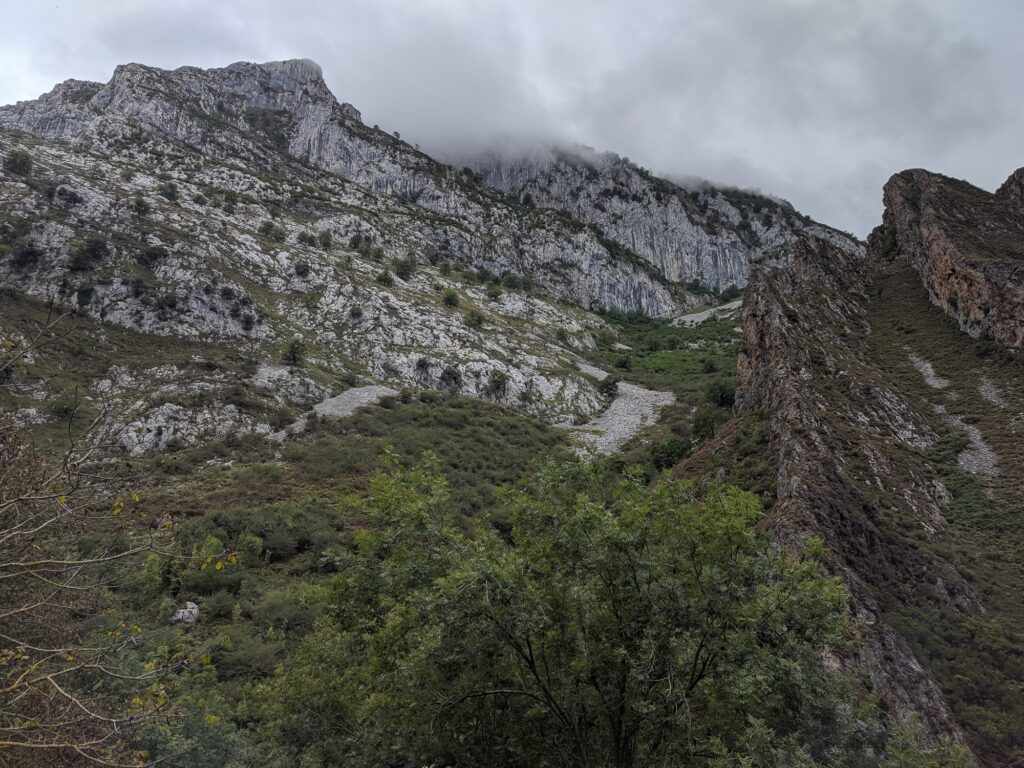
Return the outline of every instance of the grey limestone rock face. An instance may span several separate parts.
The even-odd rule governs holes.
[[[238,162],[264,172],[280,173],[282,164],[297,173],[317,177],[317,170],[359,184],[376,195],[399,201],[419,210],[417,225],[434,229],[430,236],[462,263],[529,276],[558,296],[581,305],[668,316],[686,302],[686,295],[667,286],[656,271],[618,254],[593,229],[549,212],[526,210],[509,203],[504,196],[428,156],[394,136],[364,125],[356,108],[338,102],[325,83],[319,67],[308,59],[257,64],[241,62],[218,69],[183,68],[167,71],[136,64],[120,65],[107,85],[68,80],[37,100],[0,108],[0,129],[23,131],[42,138],[64,140],[96,153],[109,153],[150,133],[204,156]]]
[[[717,291],[746,285],[751,263],[785,264],[784,246],[806,235],[822,237],[850,254],[861,248],[856,238],[809,220],[795,211],[788,203],[756,193],[714,187],[706,184],[682,186],[657,177],[614,153],[601,153],[585,148],[538,147],[527,151],[491,151],[464,161],[482,175],[488,184],[538,206],[557,208],[600,229],[604,235],[629,249],[652,266],[667,280],[677,283],[693,282]]]

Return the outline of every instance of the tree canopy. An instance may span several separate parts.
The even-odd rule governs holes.
[[[649,487],[637,472],[616,480],[599,464],[553,460],[540,462],[523,488],[504,493],[493,516],[469,531],[450,514],[447,485],[432,459],[422,465],[377,476],[367,500],[351,502],[351,518],[361,522],[335,557],[339,575],[314,595],[323,610],[320,625],[276,678],[252,692],[253,710],[304,765],[703,766],[919,765],[905,760],[881,763],[886,733],[872,700],[825,666],[825,653],[851,638],[844,589],[821,567],[817,541],[799,559],[788,556],[758,532],[759,505],[754,495],[717,485],[700,493],[691,483],[667,477]]]

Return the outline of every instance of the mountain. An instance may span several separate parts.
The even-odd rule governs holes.
[[[703,183],[685,187],[660,178],[613,153],[600,153],[587,148],[539,147],[527,152],[494,151],[466,160],[467,165],[482,176],[489,185],[536,205],[555,208],[591,225],[651,263],[667,280],[709,287],[717,291],[745,287],[751,264],[778,265],[784,262],[785,247],[808,235],[826,239],[849,254],[861,247],[855,238],[808,219],[786,202],[751,192]]]
[[[886,185],[884,223],[872,234],[868,257],[844,253],[825,240],[810,238],[791,248],[792,264],[775,270],[754,268],[745,296],[734,419],[676,470],[685,476],[722,476],[749,487],[760,482],[775,539],[798,552],[810,535],[825,541],[835,571],[842,574],[855,612],[865,625],[863,648],[842,662],[871,676],[891,711],[917,714],[932,733],[944,733],[970,744],[982,765],[1021,765],[1023,673],[1019,644],[1024,617],[1019,508],[1024,504],[1024,460],[1018,447],[1024,409],[1017,330],[1024,317],[1017,280],[1024,252],[1020,247],[1024,213],[1018,202],[1019,170],[994,195],[962,182],[919,170],[896,174]]]
[[[700,276],[659,258],[604,220],[597,192],[592,212],[583,201],[573,210],[533,205],[482,183],[474,173],[442,165],[398,138],[363,124],[357,109],[334,99],[314,62],[299,60],[205,70],[186,67],[171,72],[135,64],[119,66],[108,84],[65,81],[37,100],[0,108],[0,145],[6,153],[26,151],[34,160],[34,171],[3,186],[5,241],[12,256],[0,263],[0,281],[39,299],[61,302],[90,317],[144,334],[269,349],[281,349],[297,337],[327,380],[286,385],[276,369],[234,370],[219,383],[199,376],[194,386],[255,386],[269,395],[252,416],[164,400],[126,399],[138,382],[167,376],[162,359],[128,375],[133,386],[103,385],[105,391],[146,435],[174,421],[154,447],[175,435],[189,442],[234,430],[263,432],[281,427],[278,406],[302,407],[354,380],[459,391],[556,420],[586,420],[606,407],[593,379],[577,365],[603,323],[586,309],[670,317],[708,297],[698,291],[742,283],[747,255],[731,225],[715,223],[707,216],[684,219],[688,239],[672,246],[737,250]],[[763,251],[784,238],[770,221],[799,218],[792,210],[754,198],[727,203],[719,193],[695,196],[621,162],[607,166],[664,202],[649,216],[662,223],[680,206],[716,205],[724,222],[755,216],[745,240]],[[145,448],[126,435],[131,451]],[[847,250],[861,246],[837,236]]]
[[[345,570],[359,551],[368,585],[380,563],[416,586],[450,581],[421,574],[416,546],[387,551],[375,527],[393,500],[403,536],[429,522],[422,508],[438,506],[459,535],[484,530],[497,554],[518,534],[506,492],[547,461],[598,450],[609,474],[656,494],[663,469],[693,481],[672,486],[689,498],[714,497],[725,481],[757,494],[765,511],[759,525],[810,574],[819,558],[843,583],[854,622],[824,660],[852,704],[832,730],[848,735],[866,766],[892,766],[916,749],[943,765],[946,739],[969,747],[981,766],[1024,765],[1024,563],[1018,511],[1024,503],[1020,366],[1024,170],[993,194],[926,171],[904,171],[886,184],[884,220],[866,245],[759,193],[661,180],[626,159],[577,147],[493,152],[445,164],[364,122],[355,107],[335,100],[315,63],[298,60],[200,70],[121,65],[107,84],[66,81],[38,99],[0,108],[0,428],[23,432],[38,456],[51,456],[60,471],[4,473],[20,481],[82,471],[64,455],[77,434],[100,432],[86,488],[116,478],[114,516],[105,496],[87,525],[38,545],[88,557],[101,549],[93,526],[112,521],[132,543],[166,537],[123,586],[99,580],[103,595],[67,619],[80,637],[138,632],[136,669],[173,671],[144,693],[162,711],[192,713],[180,732],[167,716],[144,737],[147,753],[212,765],[335,765],[347,758],[321,751],[319,706],[350,707],[351,692],[324,671],[319,643],[348,619],[324,600],[352,590]],[[275,683],[307,675],[328,695],[294,709],[275,698]],[[425,453],[447,478],[403,489],[380,481],[416,464]],[[528,572],[543,573],[550,551],[590,541],[588,529],[568,536],[538,517],[550,532]],[[606,523],[602,478],[573,511]],[[399,646],[424,604],[379,623]],[[829,764],[821,740],[794,745],[806,765]],[[795,690],[807,685],[781,658],[762,660]],[[740,632],[753,647],[787,648],[791,637]],[[734,732],[769,740],[767,724],[752,720]],[[66,496],[46,487],[32,498],[55,502],[64,521]],[[737,519],[756,519],[756,500],[743,495]],[[357,601],[384,610],[396,606],[373,591]],[[782,707],[776,728],[811,715]],[[537,502],[573,495],[562,487],[537,491]],[[542,733],[546,710],[523,702]],[[488,645],[473,670],[487,678]],[[745,585],[762,598],[778,585]],[[500,701],[487,717],[508,721]],[[99,757],[145,759],[115,750]],[[449,759],[433,750],[420,763]]]

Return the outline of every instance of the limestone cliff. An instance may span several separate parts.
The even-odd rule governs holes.
[[[356,108],[338,102],[323,81],[319,67],[308,59],[258,64],[240,62],[221,69],[180,68],[171,72],[137,64],[120,65],[107,85],[68,80],[40,99],[0,108],[0,129],[20,131],[46,139],[67,141],[77,148],[112,159],[147,162],[148,149],[165,142],[184,152],[266,173],[296,175],[315,187],[351,181],[373,196],[367,208],[406,206],[406,226],[465,265],[529,277],[558,296],[588,307],[605,307],[657,316],[671,315],[690,301],[683,292],[671,290],[654,270],[623,255],[589,226],[553,212],[525,209],[456,170],[438,162],[395,137],[363,124]]]
[[[556,208],[598,228],[602,233],[637,254],[671,282],[694,283],[719,291],[746,285],[752,263],[770,265],[785,257],[784,245],[808,234],[825,239],[850,254],[860,247],[853,237],[815,222],[795,211],[789,203],[755,193],[698,183],[684,187],[655,176],[620,156],[579,147],[570,150],[562,148],[536,148],[530,151],[493,151],[464,161],[491,185],[534,205]]]

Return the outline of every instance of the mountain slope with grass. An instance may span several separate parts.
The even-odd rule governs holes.
[[[669,184],[616,156],[560,151],[523,161],[491,158],[460,170],[364,123],[355,107],[337,102],[311,61],[168,70],[125,64],[107,84],[66,81],[38,100],[0,108],[0,602],[17,617],[0,643],[2,760],[25,766],[103,762],[221,768],[357,765],[633,766],[650,765],[920,768],[968,766],[965,744],[985,767],[1022,763],[1024,568],[1016,511],[1024,500],[1014,272],[1020,174],[994,196],[914,172],[889,182],[886,219],[868,247],[759,194]]]
[[[719,476],[751,487],[757,474],[765,478],[760,491],[769,505],[768,524],[779,541],[798,550],[808,536],[821,536],[829,548],[832,567],[842,575],[865,631],[862,651],[842,662],[871,676],[893,712],[916,712],[932,732],[950,734],[970,745],[982,765],[1017,766],[1024,757],[1020,639],[1024,625],[1019,509],[1024,501],[1024,459],[1018,445],[1024,407],[1019,381],[1021,363],[1012,334],[989,333],[971,321],[984,302],[1013,289],[1007,282],[1019,258],[1005,238],[1024,218],[1000,199],[968,185],[915,171],[897,175],[887,187],[885,224],[873,237],[869,258],[851,258],[823,240],[809,240],[795,247],[791,267],[754,272],[745,298],[734,417],[677,469],[685,475]],[[925,186],[913,219],[904,208],[909,183]],[[1012,302],[1001,304],[1000,327],[1010,327],[1024,316]],[[956,234],[976,241],[967,252],[953,248]]]

